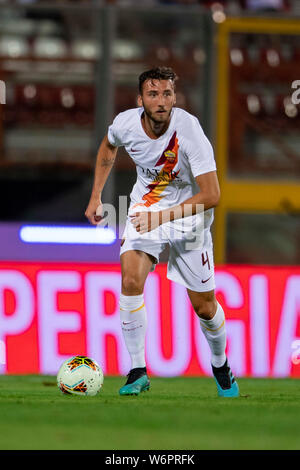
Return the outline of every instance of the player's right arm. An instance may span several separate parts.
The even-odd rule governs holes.
[[[115,160],[117,153],[118,147],[113,146],[109,141],[107,136],[105,136],[102,141],[99,148],[97,156],[95,169],[94,174],[94,179],[93,186],[89,203],[87,208],[85,212],[85,215],[92,225],[96,225],[100,222],[102,213],[102,206],[101,197],[104,186],[109,175]]]

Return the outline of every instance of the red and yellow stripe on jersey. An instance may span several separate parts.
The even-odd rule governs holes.
[[[157,202],[164,196],[161,195],[171,181],[173,181],[178,174],[180,170],[173,172],[173,170],[176,165],[178,161],[178,148],[179,150],[178,140],[176,136],[176,130],[171,138],[167,147],[163,152],[161,156],[155,166],[164,165],[156,177],[153,182],[148,185],[149,192],[144,195],[142,199],[145,201],[144,206],[148,207]]]

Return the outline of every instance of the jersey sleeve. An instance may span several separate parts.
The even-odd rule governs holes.
[[[121,124],[122,119],[121,119],[120,115],[117,115],[113,121],[113,122],[109,127],[107,136],[110,143],[112,145],[116,147],[119,147],[123,145],[122,131],[123,131]]]
[[[204,133],[202,128],[197,118],[193,116],[193,118],[189,124],[188,135],[186,142],[186,147],[185,151],[190,164],[191,170],[194,177],[198,176],[202,174],[216,170],[216,163],[214,158],[214,154],[212,146]]]

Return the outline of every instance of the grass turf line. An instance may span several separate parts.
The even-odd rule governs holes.
[[[240,398],[226,399],[217,397],[216,387],[213,378],[180,377],[172,378],[151,378],[151,390],[138,396],[120,397],[117,392],[124,383],[124,377],[105,377],[102,391],[95,397],[81,397],[64,395],[57,389],[55,377],[43,376],[0,376],[0,450],[137,450],[141,449],[154,450],[165,449],[204,450],[287,450],[300,449],[297,417],[300,413],[299,390],[299,379],[255,379],[243,378],[238,380],[241,394]]]

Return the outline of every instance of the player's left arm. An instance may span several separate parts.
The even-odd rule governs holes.
[[[220,188],[216,170],[210,172],[196,176],[195,179],[199,187],[199,191],[197,194],[180,204],[179,207],[191,206],[190,208],[192,212],[188,215],[193,215],[199,212],[199,208],[197,209],[196,205],[203,204],[203,209],[206,210],[217,206],[220,200]]]
[[[195,179],[199,187],[199,192],[179,205],[157,212],[137,212],[131,216],[131,221],[139,233],[146,233],[156,228],[160,225],[166,222],[190,216],[217,206],[220,199],[220,189],[216,171],[213,171],[196,176]]]

